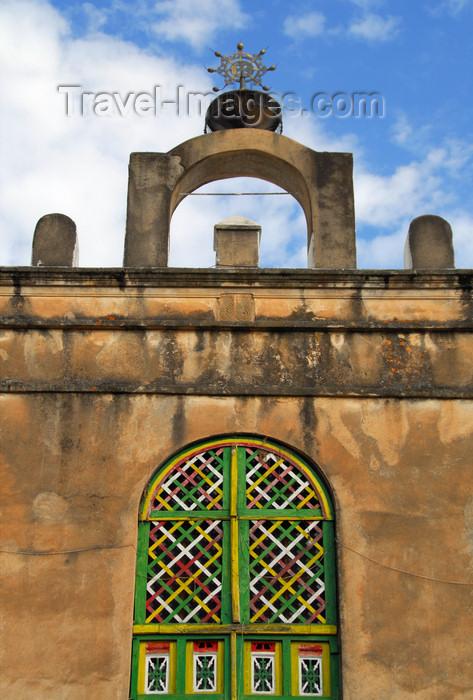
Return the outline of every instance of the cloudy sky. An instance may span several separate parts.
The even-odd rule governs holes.
[[[473,267],[473,136],[472,61],[473,0],[399,0],[395,3],[381,0],[158,0],[69,2],[38,0],[0,0],[1,114],[0,265],[29,265],[34,224],[45,213],[60,212],[72,217],[78,226],[81,266],[121,266],[123,257],[128,159],[132,151],[168,151],[181,142],[203,133],[203,117],[196,108],[189,115],[185,98],[189,92],[206,94],[223,81],[204,70],[219,63],[212,51],[231,54],[240,40],[250,54],[266,48],[265,62],[278,67],[264,78],[276,94],[292,93],[288,108],[297,105],[306,111],[284,109],[284,134],[318,150],[353,151],[359,268],[403,268],[403,246],[411,219],[425,213],[446,217],[453,227],[457,267]],[[210,267],[216,261],[212,246],[214,224],[233,214],[245,215],[263,225],[261,264],[267,267],[306,267],[306,234],[302,210],[291,196],[187,196],[172,219],[170,265]],[[311,109],[316,93],[350,97],[358,91],[382,95],[383,116],[360,117],[337,101],[333,110]],[[236,179],[216,182],[200,191],[215,192],[278,191],[273,185],[255,180]]]

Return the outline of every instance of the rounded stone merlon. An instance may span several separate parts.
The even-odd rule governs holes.
[[[216,253],[216,267],[259,267],[259,247],[261,235],[261,226],[255,222],[242,216],[232,216],[222,221],[214,226],[214,250]]]
[[[76,226],[75,222],[65,214],[53,213],[44,216],[39,219],[36,225],[33,239],[32,254],[32,266],[49,266],[74,267],[78,265],[78,242]]]
[[[422,215],[412,221],[409,228],[404,251],[404,263],[405,269],[442,269],[455,268],[452,230],[450,224],[444,219],[435,215]]]

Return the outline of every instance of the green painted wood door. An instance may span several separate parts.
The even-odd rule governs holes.
[[[132,672],[130,697],[134,699],[160,695],[170,698],[206,697],[227,700],[273,697],[277,698],[306,697],[339,698],[333,513],[329,495],[319,475],[303,460],[276,443],[240,436],[195,445],[172,459],[159,471],[146,492],[141,512],[138,546]]]

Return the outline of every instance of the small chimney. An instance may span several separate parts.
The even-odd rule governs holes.
[[[222,221],[214,226],[214,250],[216,254],[216,266],[220,268],[250,267],[254,268],[259,266],[259,246],[261,235],[261,226],[249,219],[241,216],[233,216]]]

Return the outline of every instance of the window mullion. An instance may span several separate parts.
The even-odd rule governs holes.
[[[248,542],[249,538],[249,520],[241,520],[238,522],[239,554],[239,563],[240,567],[239,576],[241,622],[245,625],[249,624],[250,619],[249,600],[250,599],[249,590],[250,581],[249,576],[249,546]]]
[[[237,508],[238,492],[238,461],[237,446],[233,444],[231,452],[230,496],[231,551],[231,583],[232,605],[232,623],[240,623],[240,606],[239,563],[238,530]]]
[[[240,589],[239,580],[239,563],[238,540],[238,520],[236,518],[231,518],[231,581],[232,603],[232,623],[240,623],[240,598],[239,593]]]

